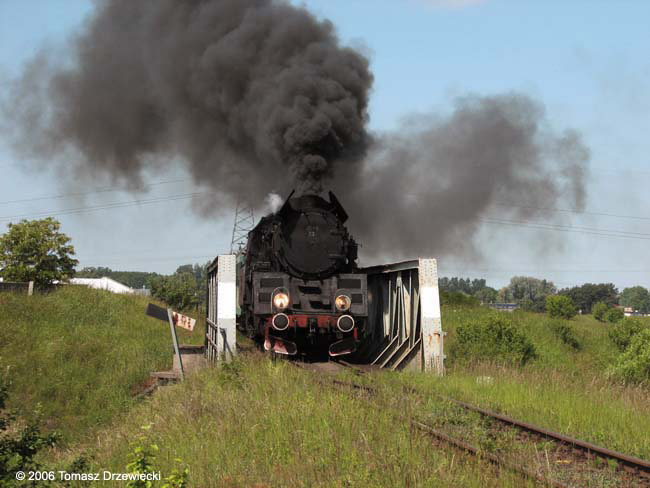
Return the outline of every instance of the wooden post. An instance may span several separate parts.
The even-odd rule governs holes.
[[[34,281],[29,281],[28,286],[28,296],[32,296],[33,294],[34,285]]]

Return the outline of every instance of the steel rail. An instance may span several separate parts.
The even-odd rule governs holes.
[[[524,467],[511,462],[499,456],[482,450],[457,438],[448,435],[423,422],[417,420],[407,419],[398,414],[396,416],[401,420],[410,422],[410,425],[427,435],[447,443],[455,448],[486,460],[493,464],[504,468],[527,479],[538,482],[553,488],[571,488],[570,486],[557,481],[546,478]],[[372,387],[330,378],[327,381],[320,377],[314,378],[318,383],[323,384],[328,383],[335,386],[365,392],[374,395],[378,393],[377,389]],[[296,361],[288,361],[291,365],[313,373],[318,371]],[[363,371],[345,363],[347,367],[359,371]],[[378,405],[372,404],[373,408]]]
[[[644,473],[647,478],[650,473],[650,462],[642,459],[609,449],[535,425],[465,402],[440,395],[436,395],[441,399],[452,403],[470,411],[473,411],[486,417],[494,419],[504,424],[529,432],[533,434],[565,444],[582,451],[594,454],[607,459],[615,460],[616,462]],[[357,374],[363,374],[367,372],[362,369],[344,361],[338,361],[341,365],[352,370]],[[413,388],[408,387],[404,389],[410,393],[421,395],[424,394]],[[372,387],[364,386],[365,390],[372,390]],[[358,388],[362,385],[358,385],[354,388]]]
[[[522,476],[555,488],[570,488],[570,486],[560,482],[546,478],[522,466],[512,463],[501,457],[491,453],[483,451],[474,446],[442,432],[434,428],[429,425],[412,419],[411,424],[419,430],[430,436],[437,438],[459,449],[470,453],[478,457],[486,459],[492,464],[502,466]]]
[[[598,446],[594,444],[556,432],[491,411],[468,403],[453,399],[446,399],[468,410],[476,412],[487,417],[493,418],[503,423],[529,432],[538,435],[561,442],[585,451],[591,452],[603,457],[615,460],[627,466],[637,469],[646,473],[650,473],[650,462],[644,460],[636,457],[627,455],[623,453]]]

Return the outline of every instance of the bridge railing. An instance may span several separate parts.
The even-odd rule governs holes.
[[[435,259],[419,259],[410,261],[372,267],[363,269],[368,275],[369,340],[361,355],[374,364],[386,368],[394,369],[415,368],[424,371],[432,371],[438,374],[444,374],[444,334],[442,330],[438,284],[437,263]]]

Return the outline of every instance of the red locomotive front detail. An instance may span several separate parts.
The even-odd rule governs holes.
[[[299,351],[327,351],[330,356],[337,356],[349,354],[355,351],[363,332],[368,314],[366,275],[360,274],[341,274],[319,280],[306,280],[294,277],[284,273],[264,272],[255,272],[253,276],[253,307],[258,333],[264,337],[264,349],[287,355],[294,355]]]

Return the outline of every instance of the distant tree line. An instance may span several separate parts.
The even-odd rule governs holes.
[[[487,304],[498,302],[503,303],[515,303],[525,310],[543,312],[547,310],[547,297],[558,295],[570,298],[574,308],[583,313],[591,313],[595,306],[599,304],[598,315],[605,318],[608,310],[617,306],[628,307],[641,313],[650,313],[650,291],[642,286],[629,287],[620,292],[613,283],[586,283],[582,285],[562,289],[558,289],[552,281],[524,276],[516,276],[511,278],[508,285],[498,290],[487,286],[485,279],[476,279],[453,277],[443,277],[439,279],[440,290],[445,297],[451,297],[453,303],[463,303],[458,294],[468,297],[473,297],[482,303]],[[620,314],[612,312],[610,316],[612,320]],[[551,301],[554,304],[566,302]]]
[[[78,261],[74,258],[75,252],[69,237],[60,231],[60,222],[49,217],[38,220],[23,220],[16,224],[10,223],[6,232],[0,236],[0,277],[7,281],[33,281],[38,285],[45,286],[57,281],[66,281],[73,276],[92,278],[108,277],[136,289],[149,288],[153,296],[180,310],[185,310],[204,306],[206,299],[206,271],[208,263],[180,265],[172,275],[135,271],[114,271],[107,267],[87,267],[75,272]],[[643,314],[650,313],[650,291],[642,286],[627,287],[621,292],[611,283],[589,283],[559,290],[552,281],[524,276],[511,277],[509,284],[498,291],[486,285],[486,280],[454,277],[442,277],[439,281],[442,302],[450,304],[470,304],[503,302],[516,303],[526,310],[541,312],[550,310],[559,315],[571,315],[572,308],[583,313],[593,313],[598,320],[617,321],[623,313],[614,306],[628,307]],[[547,298],[557,295],[567,297],[571,303],[564,300],[551,300],[547,302]]]
[[[108,277],[132,288],[146,288],[150,290],[153,297],[157,298],[166,303],[171,307],[178,310],[188,310],[200,308],[205,306],[206,294],[207,267],[208,263],[202,264],[186,264],[179,266],[172,275],[163,275],[153,272],[123,271],[114,271],[107,267],[86,267],[76,273],[76,277],[89,278],[95,278]]]
[[[162,276],[154,272],[124,271],[111,270],[109,267],[85,267],[76,272],[75,276],[81,278],[98,278],[107,277],[135,289],[150,288],[152,279]]]
[[[439,278],[439,287],[444,297],[449,297],[449,302],[462,303],[462,299],[458,294],[473,297],[482,303],[494,303],[497,299],[497,290],[486,285],[486,279],[475,279],[471,280],[467,277],[466,279],[455,277],[450,278],[444,277]]]
[[[592,284],[594,283],[586,283],[580,286],[577,286],[560,290],[559,294],[567,296],[571,299],[578,310],[582,310],[583,313],[591,313],[594,305],[600,302],[604,303],[608,307],[612,307],[619,303],[619,293],[614,284],[610,283]]]

